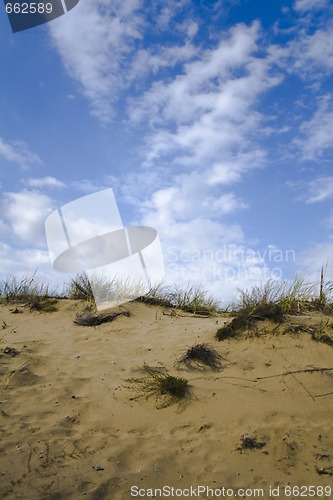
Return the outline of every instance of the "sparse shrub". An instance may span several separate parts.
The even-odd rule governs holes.
[[[198,343],[189,348],[181,357],[177,363],[178,364],[182,363],[183,364],[190,368],[197,367],[204,365],[213,369],[213,370],[217,370],[221,369],[221,364],[222,356],[213,348],[207,344],[200,344]]]
[[[141,397],[149,398],[150,396],[154,396],[158,399],[162,399],[162,403],[157,408],[164,408],[175,403],[183,403],[190,395],[190,387],[187,380],[180,377],[176,377],[144,364],[144,369],[147,374],[146,376],[139,378],[133,378],[128,381],[132,383],[136,386],[136,391],[139,393],[137,397],[131,399],[137,399]]]

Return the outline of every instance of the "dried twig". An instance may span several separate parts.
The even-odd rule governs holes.
[[[267,376],[261,377],[257,377],[256,380],[260,380],[265,379],[278,377],[300,373],[309,373],[316,372],[333,371],[333,368],[323,367],[325,368],[319,368],[303,369],[284,372],[284,373]]]

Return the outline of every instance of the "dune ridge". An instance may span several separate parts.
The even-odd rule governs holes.
[[[266,334],[232,338],[217,343],[214,334],[231,319],[222,314],[205,317],[134,301],[118,308],[114,312],[123,312],[111,322],[93,326],[81,326],[74,323],[76,314],[83,311],[83,301],[64,299],[58,302],[58,310],[50,313],[31,311],[27,308],[8,305],[0,305],[1,342],[0,347],[0,418],[1,424],[0,497],[14,499],[76,498],[128,500],[140,488],[144,491],[168,485],[175,488],[186,488],[206,485],[212,488],[262,488],[269,499],[269,487],[296,485],[331,486],[333,471],[333,367],[332,346],[314,341],[306,331],[274,332],[274,327]],[[131,379],[141,376],[144,364],[187,379],[191,388],[191,399],[183,405],[175,404],[159,410],[155,396],[137,398]],[[221,369],[217,371],[204,366],[190,367],[175,364],[187,348],[199,342],[208,343],[221,355]],[[307,324],[323,320],[314,314],[297,318],[297,323]],[[244,446],[247,437],[263,446]]]

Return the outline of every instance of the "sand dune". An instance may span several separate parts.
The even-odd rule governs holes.
[[[21,313],[13,314],[14,306],[0,306],[0,361],[0,419],[1,425],[0,498],[21,499],[74,499],[78,498],[128,500],[141,488],[145,498],[153,497],[149,489],[167,487],[184,489],[201,485],[214,489],[261,488],[265,494],[251,498],[271,498],[269,487],[280,487],[279,498],[297,498],[298,494],[285,496],[284,485],[332,486],[333,456],[333,370],[299,372],[314,368],[333,368],[333,347],[313,341],[308,333],[265,335],[259,338],[231,339],[218,343],[214,338],[215,331],[228,319],[223,317],[199,318],[187,313],[172,314],[170,310],[135,302],[122,306],[118,311],[130,311],[130,316],[118,316],[114,321],[93,328],[73,324],[76,312],[83,309],[81,301],[62,300],[56,313],[31,312],[20,306]],[[174,375],[187,378],[191,386],[191,400],[180,406],[176,404],[159,410],[156,398],[138,398],[130,379],[141,376],[144,363],[150,366],[164,368]],[[223,357],[221,370],[176,368],[175,361],[195,342],[209,342]],[[244,435],[263,445],[251,448],[244,447]],[[207,491],[200,498],[215,498]],[[305,323],[312,318],[297,318]]]

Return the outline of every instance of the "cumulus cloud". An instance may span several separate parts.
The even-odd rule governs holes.
[[[218,219],[225,214],[229,214],[246,207],[246,204],[241,200],[237,198],[233,192],[220,192],[220,190],[212,190],[210,185],[203,178],[201,172],[193,172],[190,174],[184,174],[173,178],[173,186],[164,188],[154,191],[150,199],[146,200],[142,206],[141,211],[144,220],[156,227],[164,227],[175,223],[180,220],[189,220],[198,218]]]
[[[50,197],[35,191],[25,190],[21,192],[8,192],[4,193],[0,204],[1,216],[4,222],[11,230],[12,234],[12,238],[19,242],[38,247],[38,246],[45,247],[45,237],[44,224],[46,216],[53,210],[54,202]]]
[[[129,111],[132,122],[138,124],[142,120],[148,120],[153,131],[146,136],[146,165],[157,163],[164,157],[173,154],[178,164],[196,166],[230,159],[230,153],[234,156],[235,148],[246,149],[248,135],[259,126],[263,118],[253,107],[259,95],[281,81],[279,77],[269,75],[269,68],[265,59],[257,57],[253,54],[257,49],[257,42],[259,26],[255,23],[249,27],[241,25],[234,28],[226,39],[222,40],[216,48],[204,50],[195,60],[185,64],[184,71],[169,82],[161,81],[154,82],[151,88],[141,97],[132,101]]]
[[[190,13],[176,18],[176,14],[194,2],[169,0],[165,2],[137,0],[128,3],[117,0],[111,4],[105,0],[86,0],[78,5],[74,12],[49,25],[54,45],[60,53],[69,75],[78,82],[91,107],[92,113],[102,122],[111,121],[118,106],[127,108],[126,126],[132,132],[138,131],[142,139],[141,168],[118,180],[119,191],[127,202],[132,204],[137,222],[158,228],[164,248],[176,247],[178,253],[182,249],[202,252],[207,249],[216,252],[224,245],[232,245],[242,252],[246,246],[246,236],[240,224],[235,223],[239,212],[249,207],[249,200],[240,198],[236,190],[236,183],[240,183],[251,170],[269,166],[271,161],[264,145],[268,135],[285,131],[293,135],[290,126],[283,127],[262,111],[260,101],[263,95],[283,81],[282,72],[296,74],[305,80],[309,67],[312,81],[318,81],[332,69],[332,33],[330,25],[316,31],[306,32],[304,17],[300,28],[295,26],[296,40],[269,48],[263,39],[259,23],[235,26],[198,42],[197,36],[199,25]],[[314,116],[301,124],[297,146],[308,159],[320,156],[329,148],[330,103],[328,99],[325,106],[323,100]],[[241,279],[240,272],[234,273],[234,283],[240,284],[271,277],[264,259],[248,259],[241,263],[241,268],[252,272]],[[84,192],[97,191],[103,183],[86,179],[71,185]],[[315,6],[310,0],[298,0],[294,5],[297,12],[306,13]],[[239,269],[239,260],[236,256],[221,264],[225,271]],[[175,265],[179,276],[184,276],[186,265],[177,261]],[[207,266],[203,262],[197,264],[202,278]],[[168,44],[162,43],[166,31],[168,35]],[[315,202],[319,192],[313,191],[311,195]],[[216,259],[208,266],[211,271],[216,264]],[[218,281],[214,274],[209,277],[213,283]],[[214,2],[220,10],[224,2]]]
[[[198,27],[194,20],[182,24],[173,22],[174,17],[188,5],[188,0],[168,0],[164,2],[139,0],[128,2],[121,0],[86,0],[79,3],[73,11],[49,24],[50,33],[55,47],[60,54],[69,75],[79,83],[82,93],[89,101],[92,114],[104,123],[110,122],[116,114],[115,110],[124,90],[129,88],[133,83],[137,85],[137,80],[151,72],[154,74],[162,68],[172,66],[193,56],[195,51],[189,40],[195,36]],[[149,30],[154,36],[164,31],[171,31],[185,37],[185,41],[178,45],[169,44],[168,48],[161,44],[147,48],[143,47],[143,40]]]

